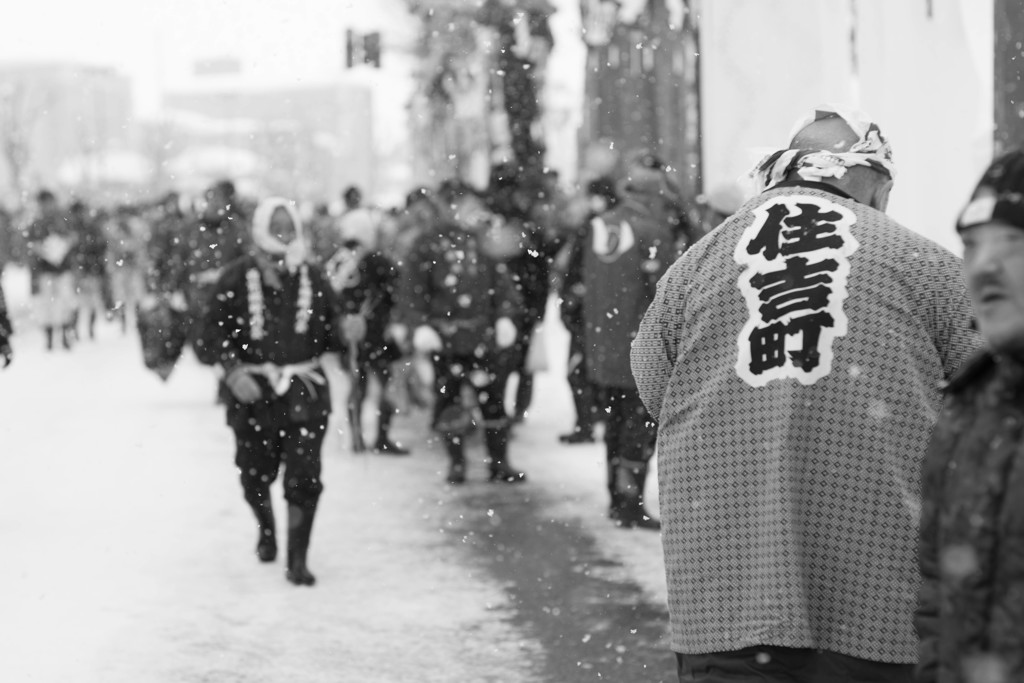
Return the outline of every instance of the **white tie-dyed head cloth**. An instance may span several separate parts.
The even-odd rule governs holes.
[[[777,151],[763,158],[750,172],[758,191],[768,190],[781,182],[794,171],[804,180],[819,181],[826,177],[842,178],[850,166],[864,166],[869,167],[892,178],[896,175],[891,146],[876,124],[859,112],[829,105],[817,107],[811,114],[799,120],[794,128],[790,140],[810,124],[827,118],[840,117],[860,139],[844,151],[805,149],[786,149]]]

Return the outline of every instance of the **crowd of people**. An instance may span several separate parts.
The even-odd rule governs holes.
[[[320,359],[336,353],[351,379],[348,412],[353,449],[404,457],[413,447],[390,438],[396,381],[426,410],[448,456],[447,484],[467,482],[467,435],[481,430],[492,483],[520,484],[528,478],[510,459],[511,428],[529,415],[534,355],[548,303],[554,294],[570,338],[568,377],[577,420],[563,443],[590,443],[603,422],[610,520],[623,529],[662,529],[643,503],[649,464],[656,450],[673,648],[681,681],[725,682],[1024,681],[1024,448],[1024,260],[1024,152],[1013,151],[993,161],[957,222],[964,261],[885,215],[896,173],[891,146],[876,124],[857,112],[823,106],[799,121],[787,146],[766,157],[750,172],[758,193],[745,200],[733,191],[709,192],[701,211],[686,212],[665,160],[644,149],[624,156],[615,176],[593,178],[577,198],[565,196],[554,175],[497,165],[485,190],[454,179],[409,193],[403,208],[388,212],[365,206],[357,187],[346,190],[340,217],[319,205],[305,219],[294,201],[271,197],[247,207],[227,180],[211,187],[198,213],[188,215],[175,195],[149,208],[122,208],[102,216],[77,203],[62,213],[49,192],[38,194],[38,215],[23,232],[47,348],[71,348],[106,310],[126,322],[135,311],[149,365],[166,377],[186,344],[201,362],[217,367],[245,499],[257,518],[259,560],[275,561],[278,543],[270,487],[284,465],[288,521],[286,577],[297,586],[314,584],[306,556],[320,494],[320,452],[331,408],[330,385]],[[0,291],[0,357],[11,363],[10,326]],[[378,419],[371,447],[363,442],[361,418],[372,396]],[[432,385],[405,369],[411,364],[429,368]]]
[[[454,486],[467,481],[467,436],[480,432],[492,482],[516,485],[528,477],[510,458],[511,430],[529,416],[534,372],[546,364],[542,323],[553,294],[572,340],[573,357],[568,377],[577,408],[576,426],[561,439],[568,444],[594,442],[596,425],[604,422],[610,519],[621,528],[660,528],[642,502],[647,465],[654,452],[653,432],[628,371],[628,346],[660,275],[704,231],[687,214],[667,164],[650,151],[639,150],[622,160],[617,175],[593,179],[577,197],[565,194],[553,172],[525,173],[509,164],[495,165],[485,189],[455,179],[410,191],[402,208],[388,211],[366,205],[358,187],[345,188],[338,216],[325,204],[308,207],[278,197],[249,202],[226,180],[213,184],[194,208],[173,192],[154,203],[93,211],[77,200],[64,210],[50,191],[39,191],[34,214],[20,233],[35,295],[33,309],[49,350],[72,349],[81,339],[95,337],[97,320],[116,319],[124,331],[138,327],[146,365],[166,380],[186,349],[221,376],[219,396],[236,439],[236,459],[246,500],[253,509],[259,529],[257,555],[266,562],[277,558],[277,538],[269,487],[284,466],[289,519],[288,578],[298,585],[315,581],[304,560],[320,491],[320,451],[331,407],[330,387],[320,359],[334,353],[350,380],[346,406],[352,450],[405,457],[417,446],[397,442],[389,432],[400,403],[422,408],[449,458],[445,481]],[[374,414],[375,437],[364,442],[363,415]]]

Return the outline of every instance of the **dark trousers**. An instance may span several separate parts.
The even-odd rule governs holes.
[[[464,406],[462,390],[466,382],[472,387],[483,417],[486,447],[493,471],[500,470],[506,463],[508,442],[509,418],[505,409],[504,396],[509,375],[508,366],[501,358],[479,359],[473,356],[434,356],[435,376],[437,428],[443,435],[449,456],[455,465],[464,462],[463,441],[471,426],[470,406]]]
[[[518,418],[522,418],[528,410],[533,397],[533,374],[527,370],[527,365],[532,338],[539,321],[535,319],[530,319],[519,328],[519,335],[512,349],[511,354],[513,358],[509,374],[514,372],[518,377],[513,414]]]
[[[436,409],[438,415],[455,410],[468,411],[472,406],[465,406],[462,391],[467,381],[475,393],[486,426],[506,427],[509,419],[505,409],[504,396],[509,375],[508,366],[497,359],[479,359],[471,355],[464,356],[434,356]]]
[[[595,424],[599,419],[600,391],[588,378],[586,372],[586,349],[582,333],[572,332],[570,339],[568,373],[567,377],[577,415],[575,431],[588,435],[592,433]]]
[[[378,416],[378,442],[386,440],[388,436],[391,421],[397,411],[396,407],[387,399],[387,389],[392,377],[391,367],[389,363],[379,360],[368,361],[360,359],[360,369],[357,379],[359,404],[356,408],[360,411],[368,393],[369,382],[372,377],[376,377],[380,389],[380,393],[377,412]]]
[[[642,497],[643,482],[646,477],[647,465],[655,451],[657,432],[655,425],[635,388],[604,387],[609,408],[606,413],[605,434],[608,474],[608,485],[613,507],[618,507],[624,488],[639,487],[638,495]],[[630,474],[628,483],[623,483],[623,473]]]
[[[689,655],[677,654],[679,683],[913,683],[913,665],[876,662],[822,650],[788,648],[773,646],[756,646],[730,652]]]
[[[321,472],[321,449],[326,430],[326,417],[321,421],[288,424],[282,427],[275,426],[245,425],[235,428],[236,446],[236,464],[238,468],[245,498],[254,509],[269,500],[269,488],[276,479],[283,462],[285,470],[284,481],[285,499],[293,505],[305,508],[315,507],[323,488],[320,478]]]

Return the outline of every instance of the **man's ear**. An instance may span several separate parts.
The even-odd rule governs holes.
[[[892,179],[888,179],[883,182],[878,184],[871,197],[870,205],[874,208],[884,213],[887,208],[891,191],[894,183]]]

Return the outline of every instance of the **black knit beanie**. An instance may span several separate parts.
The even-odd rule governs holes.
[[[973,193],[971,200],[961,214],[956,226],[958,232],[977,225],[999,221],[1024,229],[1024,149],[1015,149],[1004,154],[992,162],[983,175]]]

